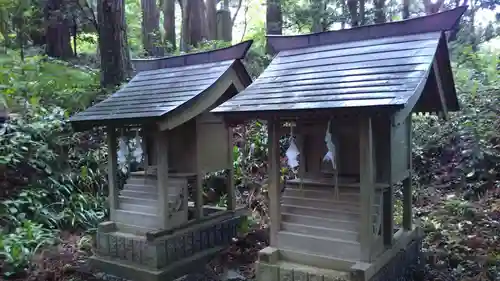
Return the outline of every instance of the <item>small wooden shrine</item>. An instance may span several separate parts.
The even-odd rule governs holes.
[[[136,75],[127,85],[105,100],[74,116],[70,120],[76,130],[85,130],[95,127],[106,127],[108,143],[108,158],[110,221],[100,224],[97,233],[96,253],[91,260],[93,267],[113,275],[131,280],[173,280],[204,266],[204,261],[228,245],[233,237],[244,212],[236,206],[233,188],[232,131],[228,130],[221,118],[213,115],[209,111],[240,92],[252,82],[242,62],[252,42],[247,41],[228,48],[165,58],[134,61]],[[203,180],[206,173],[227,170],[227,208],[203,205]],[[118,160],[128,147],[122,139],[136,136],[137,149],[143,153],[138,157],[143,167],[142,171],[132,172],[124,185],[120,186],[117,178]],[[192,187],[193,199],[189,200],[188,187]]]
[[[252,119],[267,120],[268,132],[269,213],[271,221],[270,246],[260,252],[256,279],[261,281],[294,280],[388,280],[411,280],[411,269],[419,264],[421,234],[412,223],[411,113],[416,112],[438,113],[444,116],[459,109],[448,52],[446,31],[454,30],[466,7],[461,7],[443,13],[402,21],[337,31],[295,36],[268,36],[268,42],[277,54],[262,75],[249,87],[212,111],[223,116],[227,123],[236,124]],[[290,158],[296,157],[299,178],[286,181],[282,190],[279,140],[286,135],[293,135],[286,156]],[[403,221],[402,226],[394,227],[394,189],[401,184],[403,189]],[[291,123],[294,129],[282,126]]]

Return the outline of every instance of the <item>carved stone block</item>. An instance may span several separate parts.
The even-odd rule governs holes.
[[[279,267],[277,267],[264,263],[258,263],[257,265],[257,269],[256,273],[257,277],[256,280],[260,281],[269,280],[269,281],[273,280],[279,280]]]
[[[293,281],[294,279],[294,271],[292,269],[288,269],[280,268],[279,273],[279,280],[282,281]]]

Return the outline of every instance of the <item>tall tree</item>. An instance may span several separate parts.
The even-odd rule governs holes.
[[[173,52],[176,48],[176,41],[175,18],[175,0],[162,0],[162,8],[164,17],[163,26],[165,33],[164,38],[164,42],[167,47],[167,52]]]
[[[122,83],[128,76],[131,70],[130,57],[127,40],[125,17],[125,0],[98,0],[97,5],[97,16],[99,36],[99,50],[101,65],[101,83],[104,87],[111,86],[116,86]]]
[[[351,27],[356,27],[360,25],[360,23],[358,11],[358,0],[347,0],[347,6],[349,13],[350,17]]]
[[[322,23],[323,19],[322,14],[326,6],[323,0],[312,0],[310,1],[312,16],[312,24],[311,31],[314,32],[320,32],[324,31],[323,28]]]
[[[278,35],[282,34],[283,25],[282,10],[282,4],[280,0],[267,0],[266,21],[266,30],[267,34],[274,35]],[[270,46],[267,46],[267,52],[272,53]]]
[[[386,22],[385,5],[385,0],[374,0],[374,22],[378,24],[380,23],[384,23]]]
[[[160,47],[160,41],[159,16],[159,11],[156,0],[141,0],[142,14],[142,38],[143,46],[145,51],[148,56],[159,56],[163,55],[163,48]]]
[[[402,17],[404,19],[409,19],[410,17],[410,10],[409,8],[410,4],[410,0],[403,0]]]
[[[182,10],[182,18],[181,41],[181,51],[188,51],[191,46],[197,47],[202,40],[203,33],[202,8],[202,0],[178,0]]]
[[[216,40],[217,38],[217,10],[216,6],[217,2],[216,0],[206,0],[206,9],[207,31],[207,39],[210,40]]]
[[[64,59],[70,58],[74,55],[71,45],[71,36],[70,23],[69,19],[65,16],[64,11],[65,5],[64,0],[46,0],[44,9],[45,31],[46,53],[49,56]]]

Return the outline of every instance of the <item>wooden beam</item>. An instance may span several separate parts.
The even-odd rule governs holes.
[[[387,144],[389,147],[387,158],[385,158],[389,160],[385,166],[388,171],[388,188],[383,191],[382,222],[382,233],[384,245],[387,247],[392,245],[393,241],[394,217],[394,196],[395,172],[392,168],[396,160],[394,158],[400,156],[401,151],[395,151],[395,141],[401,141],[399,140],[395,140],[394,132],[396,125],[392,127],[392,118],[388,125],[389,131],[389,143]]]
[[[155,150],[157,161],[157,174],[158,204],[157,208],[158,213],[159,225],[162,229],[168,229],[169,227],[170,210],[169,209],[169,184],[168,161],[168,131],[157,131],[154,136]]]
[[[230,210],[235,210],[236,208],[236,204],[234,178],[234,159],[233,152],[234,148],[233,141],[233,131],[232,127],[228,127],[227,129],[228,137],[228,162],[227,189],[228,187],[227,194],[227,209]]]
[[[361,216],[360,225],[360,235],[361,257],[361,261],[367,262],[371,262],[372,256],[372,249],[374,241],[373,224],[373,204],[375,184],[375,171],[374,150],[372,128],[372,121],[370,117],[360,118],[359,130],[360,146],[360,212]]]
[[[269,206],[271,223],[270,234],[270,247],[277,247],[277,240],[281,222],[280,199],[280,190],[281,192],[280,183],[281,178],[280,171],[280,163],[279,132],[280,122],[275,120],[268,120],[268,155],[269,159],[268,164],[268,173],[269,177],[268,186]]]
[[[447,107],[444,89],[440,75],[439,68],[439,66],[436,58],[435,58],[432,65],[433,70],[440,99],[442,108],[442,112],[444,120],[449,120],[449,115]]]
[[[107,135],[108,157],[108,185],[109,193],[108,197],[110,209],[110,220],[113,221],[116,219],[116,210],[118,206],[118,200],[117,171],[118,167],[117,158],[117,138],[116,129],[113,127],[107,127]]]
[[[403,228],[408,231],[412,230],[412,223],[413,219],[412,214],[412,119],[410,115],[407,120],[408,124],[407,126],[408,142],[408,151],[406,152],[408,157],[408,165],[409,175],[403,182]]]

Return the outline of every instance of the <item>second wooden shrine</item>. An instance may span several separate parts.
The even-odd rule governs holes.
[[[294,36],[268,36],[268,42],[277,54],[269,66],[252,85],[212,111],[234,125],[253,119],[267,120],[268,136],[269,209],[271,222],[270,246],[260,252],[257,274],[258,281],[311,280],[362,280],[411,280],[411,269],[419,264],[419,229],[412,224],[411,137],[413,112],[437,113],[445,117],[448,113],[459,109],[448,52],[446,31],[454,30],[466,6],[442,13],[398,22],[314,34]],[[279,139],[292,132],[295,137],[286,155],[291,158],[298,154],[299,176],[297,180],[288,180],[282,194]],[[394,226],[394,189],[399,184],[403,185],[403,224],[399,227]],[[293,123],[293,130],[282,125]]]

